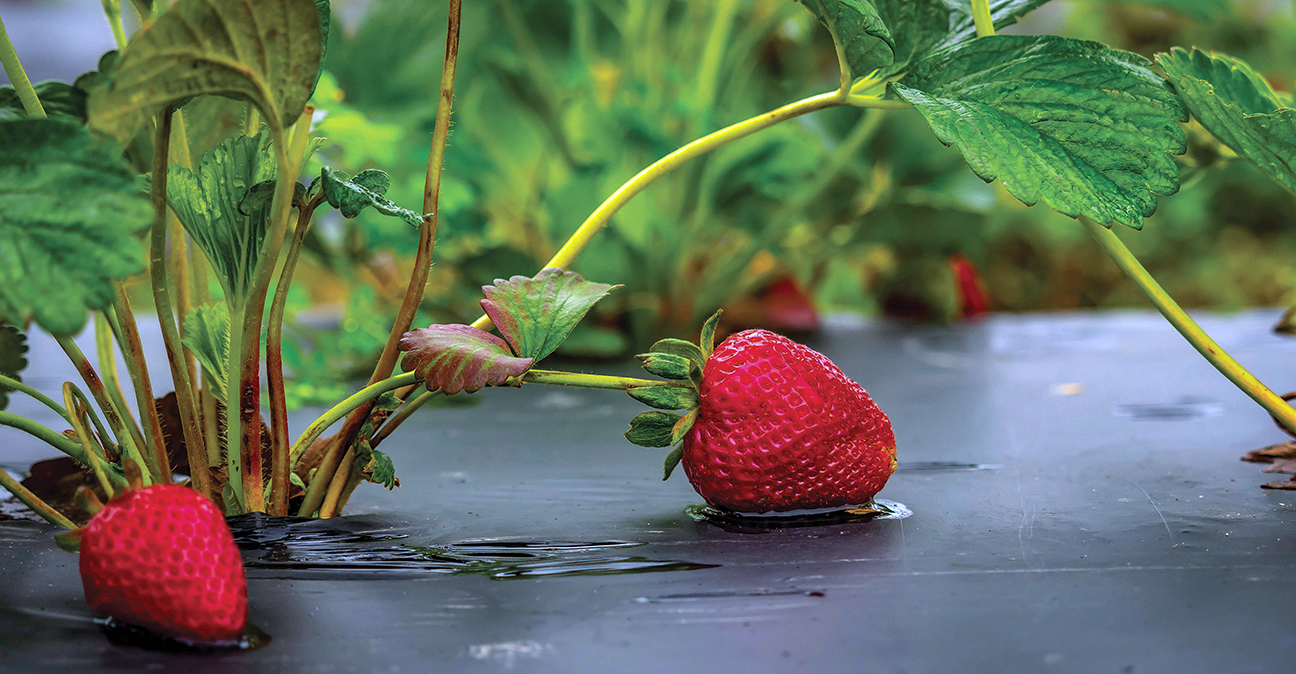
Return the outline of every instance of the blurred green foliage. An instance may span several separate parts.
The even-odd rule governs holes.
[[[961,252],[979,268],[994,309],[1011,311],[1145,305],[1145,301],[1074,222],[1042,206],[1031,209],[972,175],[956,150],[941,146],[918,113],[832,109],[774,127],[691,163],[631,200],[572,266],[591,280],[625,284],[570,341],[573,350],[594,354],[620,353],[662,336],[689,333],[716,307],[731,304],[779,277],[793,277],[821,310],[883,311],[892,297],[909,297],[928,304],[927,318],[952,320],[959,314],[948,257]],[[510,275],[533,273],[602,200],[647,164],[705,133],[836,85],[836,62],[829,36],[803,8],[785,0],[483,0],[465,4],[453,123],[441,195],[436,265],[424,308],[431,319],[463,321],[479,315],[480,286]],[[445,2],[430,0],[337,1],[326,72],[315,95],[319,133],[330,140],[308,172],[324,164],[352,173],[378,166],[392,175],[389,199],[417,210],[422,190],[444,44]],[[1296,236],[1287,225],[1294,198],[1193,125],[1180,194],[1164,199],[1142,232],[1119,233],[1172,295],[1186,306],[1225,309],[1296,301]],[[1243,57],[1288,94],[1296,61],[1296,16],[1288,2],[1206,0],[1058,1],[1030,15],[1010,32],[1047,32],[1102,41],[1149,57],[1174,45],[1196,45]],[[401,287],[383,280],[407,264],[417,240],[401,222],[366,212],[352,222],[326,215],[309,243],[321,270],[370,290],[348,292],[346,325],[395,312]]]

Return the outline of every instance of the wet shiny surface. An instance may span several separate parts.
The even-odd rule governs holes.
[[[1292,669],[1296,555],[1296,493],[1259,490],[1272,477],[1237,456],[1284,439],[1266,415],[1211,368],[1150,312],[1113,314],[1004,317],[952,330],[877,324],[834,327],[813,343],[865,387],[893,421],[902,465],[880,496],[909,506],[912,517],[744,532],[691,518],[684,509],[699,502],[681,476],[660,482],[662,451],[632,446],[619,436],[640,405],[616,392],[529,387],[478,393],[478,405],[421,412],[387,445],[404,487],[391,494],[374,486],[361,487],[342,521],[280,525],[245,541],[252,620],[275,638],[258,651],[196,657],[115,646],[98,630],[81,599],[75,557],[56,549],[44,524],[0,522],[0,653],[5,671],[135,671],[181,667],[187,672],[756,672],[1272,672]],[[1263,380],[1282,390],[1296,388],[1296,342],[1267,333],[1276,311],[1203,318],[1204,327]],[[6,447],[2,463],[19,464],[40,448]],[[51,369],[29,378],[59,382]]]

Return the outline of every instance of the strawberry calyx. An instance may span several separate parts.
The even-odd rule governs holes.
[[[629,429],[623,434],[631,443],[646,447],[674,447],[664,461],[663,480],[667,480],[681,461],[683,453],[681,442],[698,419],[703,370],[713,350],[716,327],[723,312],[719,310],[704,323],[698,344],[675,338],[659,339],[648,352],[635,356],[643,361],[642,366],[649,373],[673,381],[656,386],[643,386],[626,389],[630,396],[656,409],[638,414],[631,420]]]

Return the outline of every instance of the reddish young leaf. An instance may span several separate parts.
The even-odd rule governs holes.
[[[495,285],[482,287],[487,298],[480,302],[485,311],[517,354],[539,360],[550,354],[562,343],[593,305],[618,286],[589,282],[577,273],[552,267],[541,270],[534,278],[515,276],[507,280],[497,280]]]
[[[454,324],[450,325],[434,325],[405,333],[400,342],[400,349],[407,352],[401,366],[407,371],[415,371],[425,382],[429,390],[440,390],[447,395],[464,391],[471,393],[487,386],[499,386],[527,371],[533,362],[533,358],[520,358],[513,355],[505,341],[491,334],[471,326]]]

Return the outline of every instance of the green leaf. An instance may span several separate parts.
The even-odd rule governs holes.
[[[533,278],[515,276],[507,280],[496,280],[495,284],[482,287],[486,298],[480,304],[517,355],[539,361],[554,351],[566,338],[591,308],[617,286],[586,281],[577,273],[551,267],[542,270]]]
[[[314,78],[311,89],[311,96],[313,96],[316,87],[324,71],[327,55],[329,39],[331,28],[331,0],[315,0],[316,10],[320,28],[320,48],[319,65]]]
[[[514,356],[506,342],[496,336],[471,326],[454,324],[450,325],[434,325],[405,333],[399,344],[401,350],[407,352],[401,364],[405,371],[414,371],[424,380],[429,391],[439,390],[448,395],[464,391],[471,393],[484,387],[504,385],[527,371],[533,363],[533,359]]]
[[[688,341],[672,338],[665,338],[653,344],[649,351],[676,355],[686,358],[694,362],[700,368],[704,366],[707,358],[699,346]]]
[[[182,340],[183,345],[193,352],[203,371],[204,381],[217,400],[225,400],[228,375],[230,329],[228,306],[224,301],[192,307],[184,318],[184,336]]]
[[[631,420],[629,430],[623,434],[630,442],[643,447],[664,447],[672,445],[672,428],[684,417],[674,413],[659,411],[646,411],[637,415]]]
[[[877,11],[893,37],[893,61],[881,69],[880,76],[885,77],[903,71],[914,60],[930,52],[932,47],[948,36],[951,25],[951,6],[944,0],[874,0]]]
[[[716,311],[704,324],[700,336],[700,346],[703,357],[703,366],[714,350],[714,341],[716,329],[719,321],[723,314],[723,309]]]
[[[56,335],[75,335],[84,325],[88,310],[110,306],[116,283],[144,270],[144,250],[137,234],[151,225],[153,211],[136,175],[123,163],[118,145],[95,136],[68,119],[21,119],[0,121],[0,319],[13,325],[24,325],[32,318],[44,329]]]
[[[693,408],[684,416],[678,420],[671,430],[671,434],[670,441],[672,445],[681,442],[697,421],[699,414],[699,408]]]
[[[690,368],[696,368],[696,364],[692,359],[677,355],[657,352],[641,354],[635,356],[644,360],[642,367],[651,374],[674,380],[690,380]]]
[[[400,481],[395,475],[394,465],[389,456],[379,450],[371,450],[369,461],[362,469],[362,473],[369,482],[380,484],[391,490],[400,486]]]
[[[370,413],[361,426],[357,437],[364,439],[372,436],[379,422],[387,417],[388,413],[393,412],[401,406],[404,401],[393,391],[389,391],[382,394],[375,400]]]
[[[1172,155],[1185,151],[1185,135],[1177,123],[1185,119],[1183,110],[1167,83],[1149,69],[1150,63],[1136,54],[1110,49],[1098,43],[1051,36],[996,35],[955,45],[915,64],[910,76],[890,86],[924,116],[937,136],[945,145],[958,145],[973,172],[988,182],[1000,178],[1009,192],[1029,206],[1041,200],[1070,217],[1087,216],[1103,224],[1118,222],[1138,229],[1156,207],[1155,194],[1169,195],[1179,190],[1178,169]]]
[[[423,216],[413,211],[398,206],[384,197],[390,186],[390,179],[386,173],[377,169],[365,169],[352,178],[342,171],[336,171],[324,166],[321,172],[321,185],[328,203],[349,219],[357,217],[364,208],[368,206],[385,215],[399,218],[414,227],[420,227],[423,221]]]
[[[173,165],[168,168],[168,203],[190,236],[211,262],[229,301],[236,306],[242,306],[251,287],[255,265],[266,235],[271,206],[263,191],[258,199],[253,193],[255,186],[274,183],[275,165],[273,154],[268,148],[267,132],[253,137],[240,136],[228,139],[202,157],[197,174],[182,166]]]
[[[1208,130],[1239,155],[1245,157],[1288,190],[1296,193],[1296,110],[1286,106],[1264,78],[1243,61],[1223,54],[1210,53],[1194,49],[1190,52],[1175,47],[1170,53],[1158,55],[1157,62],[1169,75],[1189,111]]]
[[[296,121],[310,97],[319,72],[322,55],[320,12],[314,0],[179,0],[162,15],[135,34],[123,51],[108,83],[91,89],[88,108],[91,125],[126,143],[166,106],[203,94],[219,94],[256,104],[272,129],[285,129]]]
[[[638,386],[627,389],[627,394],[645,404],[658,409],[669,410],[690,409],[699,406],[698,392],[691,387],[673,385],[655,385],[651,386]]]
[[[894,61],[895,42],[891,32],[873,4],[868,0],[799,0],[834,35],[834,42],[840,46],[846,57],[852,79],[866,75],[874,70],[891,65]]]
[[[86,117],[86,95],[84,91],[63,82],[49,81],[34,85],[34,89],[47,115],[52,116],[67,116],[84,124]],[[10,86],[0,87],[0,114],[11,113],[6,116],[25,117],[25,111],[15,89]]]
[[[682,459],[683,455],[683,446],[678,446],[668,454],[664,462],[663,481],[668,480]]]
[[[28,349],[25,334],[11,325],[0,325],[0,373],[19,381],[21,381],[20,373],[28,364],[26,356]],[[7,408],[9,390],[0,385],[0,410]]]

